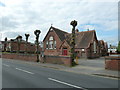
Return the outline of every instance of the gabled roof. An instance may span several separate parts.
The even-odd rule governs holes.
[[[76,33],[75,37],[76,35],[75,43],[76,41],[76,46],[74,47],[79,48],[88,48],[91,42],[95,39],[97,42],[97,38],[95,30],[92,30],[88,31],[76,32]],[[48,32],[43,41],[44,41],[50,31],[52,30],[57,34],[61,41],[66,41],[67,42],[70,47],[71,45],[70,46],[71,41],[70,43],[71,39],[71,33],[68,33],[59,29],[52,26],[51,26]]]
[[[87,48],[92,41],[94,40],[94,35],[97,41],[96,33],[95,30],[90,30],[92,31],[87,31],[77,32],[76,34],[76,38],[75,42],[76,46],[74,47],[79,48]],[[67,34],[69,35],[66,35],[66,40],[69,45],[70,45],[71,38],[71,34]]]
[[[65,40],[65,34],[69,34],[68,33],[57,28],[53,27],[52,28],[56,33],[62,42],[63,41]]]
[[[103,47],[107,49],[108,47],[108,46],[107,42],[104,42],[104,40],[99,40],[99,45],[101,46],[105,46]]]
[[[50,30],[53,30],[58,36],[61,41],[64,41],[65,39],[65,34],[69,34],[68,33],[64,31],[59,29],[52,26],[51,26],[48,32],[43,40],[44,41],[48,34]]]

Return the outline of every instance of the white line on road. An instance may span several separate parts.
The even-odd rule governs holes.
[[[87,90],[87,89],[74,85],[64,82],[54,79],[50,78],[48,78],[49,80],[57,82],[63,84],[76,88],[82,89],[83,90]]]
[[[10,66],[6,64],[2,64],[5,66],[10,67]]]
[[[18,68],[15,69],[19,70],[30,74],[35,74],[33,73],[28,71]]]

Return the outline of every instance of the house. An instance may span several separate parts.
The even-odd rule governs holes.
[[[30,42],[26,42],[26,41],[22,39],[19,44],[17,40],[18,39],[11,39],[7,41],[2,41],[4,42],[3,45],[4,48],[3,51],[10,52],[15,52],[15,54],[18,50],[18,48],[20,53],[25,53],[27,51],[29,53],[35,53],[36,51],[36,44]],[[40,45],[39,47],[39,51],[41,51]]]
[[[52,26],[51,26],[43,41],[44,45],[44,55],[63,56],[61,55],[66,56],[70,56],[71,52],[70,54],[71,47],[70,43],[71,39],[71,33],[69,33],[59,29]],[[76,37],[75,42],[76,43],[75,47],[75,51],[76,55],[80,58],[96,58],[100,56],[100,52],[99,43],[97,39],[96,32],[95,30],[85,31],[79,32],[79,31],[77,28],[75,35],[76,33]]]
[[[53,55],[57,56],[60,55],[60,49],[59,49],[62,43],[65,39],[65,34],[69,34],[67,32],[63,31],[52,26],[49,28],[49,30],[43,41],[44,47],[44,55]]]
[[[108,53],[117,53],[117,46],[111,45],[110,46],[108,49]]]
[[[99,46],[100,50],[99,49],[100,53],[100,56],[106,56],[108,53],[108,47],[107,42],[105,42],[102,40],[97,41],[99,42]]]
[[[6,46],[5,41],[0,41],[0,51],[2,51],[0,52],[5,51]]]

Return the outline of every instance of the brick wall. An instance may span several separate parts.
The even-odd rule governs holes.
[[[26,48],[26,46],[26,42],[21,42],[20,45],[20,51],[22,52],[26,52],[26,50],[27,48],[27,52],[35,53],[36,51],[36,45],[34,44],[29,43],[28,41],[27,46]],[[5,45],[7,45],[7,51],[12,51],[10,52],[16,51],[17,53],[18,47],[18,43],[13,41],[9,42]],[[39,51],[41,51],[40,45],[39,47]],[[8,47],[11,46],[11,49]]]
[[[13,54],[9,53],[11,54],[2,54],[2,58],[11,59],[21,60],[32,61],[36,61],[37,60],[36,55],[32,54],[31,55],[19,54]]]
[[[71,66],[72,65],[71,60],[72,59],[68,56],[49,56],[47,55],[43,58],[43,62],[48,63],[59,64],[63,64],[67,66]]]
[[[120,72],[120,57],[114,57],[109,56],[105,57],[105,69],[114,70],[119,70]]]
[[[40,58],[40,62],[50,63],[57,64],[63,64],[67,66],[71,66],[72,65],[71,60],[72,59],[68,56],[47,56],[49,55],[45,56],[44,58]],[[34,62],[38,59],[37,58],[35,54],[28,54],[30,55],[24,54],[17,54],[7,53],[5,54],[6,53],[2,54],[2,58],[10,59],[19,60],[31,61],[35,61]]]

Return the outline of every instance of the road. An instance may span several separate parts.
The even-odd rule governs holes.
[[[81,74],[77,74],[75,73],[62,71],[55,69],[43,67],[37,64],[36,65],[20,62],[21,61],[11,60],[3,59],[2,62],[2,87],[5,88],[79,88],[83,89],[94,88],[118,88],[118,81],[117,79],[107,78],[95,76]]]

